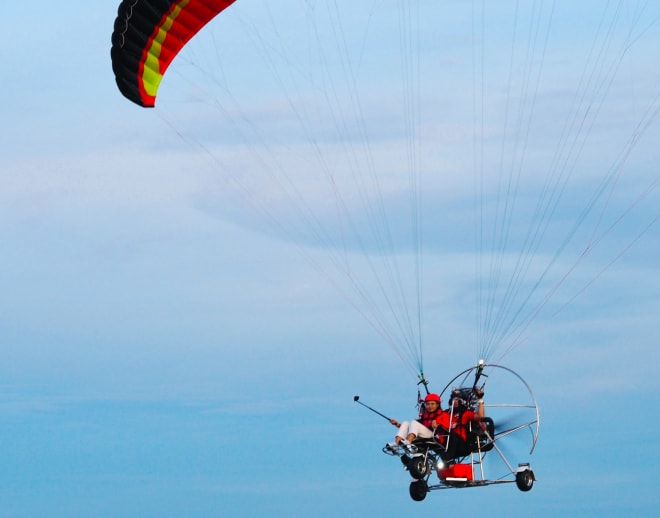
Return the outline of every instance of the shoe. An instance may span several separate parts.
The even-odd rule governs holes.
[[[399,449],[399,445],[395,442],[391,442],[393,443],[387,443],[385,447],[385,448],[393,453],[398,453]]]
[[[413,444],[412,444],[408,441],[404,439],[399,443],[399,446],[403,448],[406,452],[413,453],[417,450],[416,449]]]

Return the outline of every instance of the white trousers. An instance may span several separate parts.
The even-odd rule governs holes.
[[[417,421],[413,421],[409,422],[402,422],[396,436],[406,440],[409,434],[414,434],[418,438],[433,438],[433,432],[423,425]]]

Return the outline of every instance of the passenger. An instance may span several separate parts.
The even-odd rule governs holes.
[[[425,398],[424,403],[418,419],[410,422],[406,421],[401,423],[394,419],[389,419],[392,425],[399,427],[394,442],[387,445],[389,450],[396,451],[401,444],[407,447],[417,438],[432,438],[434,435],[434,430],[440,425],[442,421],[446,421],[446,417],[443,418],[443,411],[440,407],[441,399],[438,394],[430,393]]]

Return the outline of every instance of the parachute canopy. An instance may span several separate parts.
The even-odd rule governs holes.
[[[111,59],[117,85],[124,96],[142,107],[153,107],[160,82],[168,67],[181,48],[203,27],[212,19],[236,0],[124,0],[119,7],[112,37]]]

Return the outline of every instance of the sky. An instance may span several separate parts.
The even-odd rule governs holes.
[[[401,2],[393,0],[314,3],[286,0],[267,10],[261,0],[239,0],[184,48],[165,75],[154,110],[139,109],[119,94],[110,63],[110,42],[118,1],[6,6],[0,44],[2,63],[0,149],[0,461],[0,516],[302,516],[379,515],[486,508],[490,516],[590,516],[651,515],[657,508],[658,446],[641,431],[655,429],[658,292],[658,174],[660,126],[660,7],[653,2],[574,2],[471,4],[460,2]],[[531,457],[526,442],[506,445],[533,468],[538,481],[526,494],[511,485],[433,492],[421,504],[408,497],[409,475],[380,450],[396,430],[352,397],[398,420],[414,418],[418,362],[436,392],[482,357],[517,371],[533,390],[541,415],[540,438]],[[516,379],[492,375],[485,398],[529,396]]]

